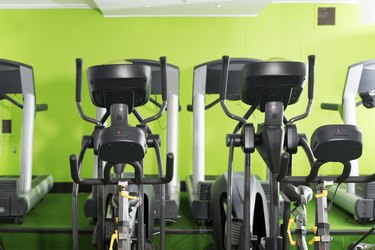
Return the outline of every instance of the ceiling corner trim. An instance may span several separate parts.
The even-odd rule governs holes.
[[[103,17],[108,18],[133,18],[152,17],[176,17],[174,18],[182,17],[180,18],[189,17],[208,17],[212,18],[229,17],[237,18],[244,17],[256,17],[259,15],[255,14],[250,14],[246,15],[244,14],[240,14],[234,15],[230,14],[224,15],[226,14],[216,14],[218,15],[212,14],[198,14],[200,15],[192,14],[161,14],[159,15],[155,14],[149,15],[151,14],[140,14],[128,15],[130,14],[118,15],[108,14],[102,13]]]
[[[358,3],[358,0],[333,0],[329,1],[325,0],[312,0],[308,1],[304,0],[273,0],[272,3],[279,4],[354,4]]]
[[[94,7],[88,4],[0,4],[0,9],[91,9]]]

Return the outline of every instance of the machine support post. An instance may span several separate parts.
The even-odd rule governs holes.
[[[279,184],[276,180],[275,178],[275,174],[271,172],[270,175],[271,179],[270,180],[270,237],[274,238],[278,237],[280,233],[279,218],[279,210],[280,212],[279,203],[279,190],[280,192]]]
[[[252,217],[250,213],[251,213],[251,179],[251,153],[245,153],[245,174],[244,189],[245,193],[244,216],[244,222],[243,239],[243,243],[244,249],[250,249],[250,242],[252,238]]]
[[[32,161],[33,137],[34,122],[35,110],[35,96],[31,93],[24,93],[24,101],[22,119],[22,138],[21,161],[21,167],[20,180],[21,178],[20,187],[22,188],[21,193],[26,193],[30,192],[31,188],[32,176],[32,165],[33,159]]]
[[[284,200],[283,215],[283,223],[281,229],[281,234],[283,238],[283,249],[289,249],[290,245],[288,238],[287,229],[287,224],[290,218],[291,209],[290,202],[288,202]],[[290,157],[288,167],[287,174],[289,177],[292,173],[291,172],[292,154],[290,154]],[[283,182],[282,187],[286,185]]]
[[[234,144],[233,138],[230,142],[229,154],[228,165],[228,173],[227,179],[228,177],[227,194],[227,237],[226,248],[228,249],[232,249],[232,243],[231,239],[232,231],[232,194],[233,168],[233,164]]]

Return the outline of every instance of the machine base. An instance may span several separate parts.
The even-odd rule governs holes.
[[[19,186],[19,176],[4,176],[0,178],[0,220],[14,220],[15,223],[20,224],[23,222],[23,218],[52,188],[54,181],[52,175],[45,175],[41,176],[33,176],[32,182],[32,186],[30,192],[26,193],[21,193]]]

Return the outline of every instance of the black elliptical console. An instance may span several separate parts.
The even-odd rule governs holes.
[[[98,155],[101,160],[116,163],[125,163],[129,164],[133,162],[143,160],[146,150],[146,136],[144,132],[141,128],[128,126],[127,114],[132,112],[135,107],[145,105],[149,99],[151,88],[151,68],[143,65],[119,64],[114,65],[101,65],[88,68],[88,77],[90,94],[93,104],[98,107],[102,107],[111,110],[111,126],[103,129],[99,136],[98,147]]]
[[[242,70],[241,75],[241,100],[246,104],[255,106],[263,112],[265,111],[265,104],[271,101],[273,102],[278,101],[283,103],[285,109],[289,104],[293,104],[297,102],[302,91],[306,73],[306,69],[305,64],[300,62],[278,61],[274,61],[272,62],[258,62],[245,65]]]
[[[362,154],[362,135],[357,126],[344,124],[337,124],[335,125],[328,125],[322,126],[315,130],[311,138],[311,148],[313,152],[315,158],[320,161],[331,162],[346,162],[351,160],[358,159]]]
[[[87,72],[92,103],[96,106],[109,109],[112,104],[122,103],[127,104],[130,114],[134,107],[142,106],[148,102],[151,88],[151,69],[149,66],[128,64],[115,64],[111,65],[101,65],[89,67]]]

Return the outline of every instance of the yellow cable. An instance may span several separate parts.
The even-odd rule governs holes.
[[[293,240],[291,232],[291,227],[292,223],[294,223],[295,222],[293,218],[289,219],[287,230],[288,237],[290,242],[290,245],[294,246],[296,245],[296,241]]]
[[[133,200],[138,200],[138,197],[137,196],[133,196],[129,195],[126,191],[121,191],[120,194],[122,197],[127,198]]]
[[[315,236],[308,242],[311,246],[312,245],[316,242],[319,242],[320,240],[320,236]]]
[[[317,194],[314,196],[317,198],[327,197],[328,195],[328,190],[324,189],[322,192],[323,193]]]
[[[115,230],[115,231],[112,235],[110,243],[109,250],[113,250],[114,241],[116,240],[117,244],[118,242],[118,230]]]

